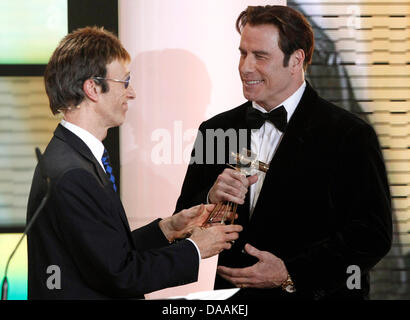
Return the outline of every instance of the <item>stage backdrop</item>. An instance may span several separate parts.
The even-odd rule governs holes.
[[[239,61],[239,35],[235,29],[236,18],[248,5],[285,4],[286,1],[228,0],[209,0],[205,1],[179,0],[170,1],[120,0],[119,5],[120,18],[119,37],[132,56],[131,74],[132,84],[138,96],[130,105],[126,122],[120,130],[121,152],[121,176],[122,198],[132,229],[145,224],[157,217],[166,217],[173,213],[183,180],[198,127],[201,122],[216,114],[236,106],[244,102],[237,66]],[[149,298],[156,298],[212,289],[215,275],[216,258],[204,260],[201,266],[199,283],[164,290],[147,296]]]

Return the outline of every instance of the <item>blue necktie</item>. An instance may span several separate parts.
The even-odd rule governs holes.
[[[108,152],[105,148],[104,151],[102,158],[102,162],[104,166],[106,173],[110,181],[112,182],[114,191],[115,191],[116,193],[117,189],[115,182],[115,178],[112,171],[113,171],[111,166]]]

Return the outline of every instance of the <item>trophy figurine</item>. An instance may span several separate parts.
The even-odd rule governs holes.
[[[257,155],[249,150],[243,147],[242,153],[238,153],[232,152],[231,156],[235,165],[227,164],[230,167],[234,169],[239,172],[245,176],[253,175],[259,172],[262,172],[266,174],[269,168],[269,164],[267,164],[261,161],[257,160]],[[212,224],[215,217],[222,217],[220,223],[224,224],[229,221],[231,225],[234,223],[238,204],[234,203],[230,201],[225,201],[221,202],[218,202],[213,210],[210,214],[205,224]]]

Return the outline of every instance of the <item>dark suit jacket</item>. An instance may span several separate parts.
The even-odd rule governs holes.
[[[297,294],[288,294],[279,289],[241,289],[242,298],[316,299],[327,298],[367,298],[369,289],[368,271],[389,251],[391,245],[392,229],[390,194],[382,155],[376,135],[372,127],[354,115],[320,98],[308,83],[306,89],[289,123],[282,140],[271,162],[257,203],[252,217],[249,221],[249,193],[245,205],[238,207],[239,216],[238,223],[244,225],[244,230],[231,250],[219,254],[219,265],[241,267],[254,264],[255,260],[241,252],[245,243],[250,243],[258,249],[271,252],[283,260],[297,288]],[[201,202],[206,202],[206,197],[216,178],[227,166],[220,165],[191,163],[188,168],[177,205],[177,211]],[[236,108],[218,115],[202,123],[199,129],[204,139],[197,139],[193,155],[198,160],[198,147],[203,147],[204,162],[206,158],[206,130],[220,128],[226,130],[233,128],[237,131],[246,127],[245,112],[251,105],[250,101]],[[346,285],[347,278],[352,275],[347,273],[348,265],[358,265],[361,269],[361,289],[349,290]],[[228,283],[217,275],[216,288],[227,287]],[[226,154],[229,148],[225,146]]]
[[[114,191],[112,185],[107,176],[84,142],[64,127],[59,125],[43,156],[44,166],[47,175],[51,180],[51,193],[50,198],[28,236],[28,299],[98,299],[121,298],[143,298],[143,294],[167,287],[175,286],[196,281],[199,265],[198,255],[194,245],[189,241],[185,240],[173,245],[169,245],[158,225],[159,219],[148,225],[131,232],[120,198]],[[32,216],[46,190],[39,168],[35,171],[28,204],[28,220]],[[47,274],[47,268],[51,265],[57,265],[61,271],[61,289],[50,290],[47,286],[47,279],[57,274]]]

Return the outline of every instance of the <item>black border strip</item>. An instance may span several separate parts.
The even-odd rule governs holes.
[[[23,233],[25,228],[25,226],[19,225],[12,225],[8,226],[0,226],[0,234],[17,233]]]
[[[0,64],[0,76],[43,76],[45,69],[46,65],[44,64],[9,64],[11,65]]]

